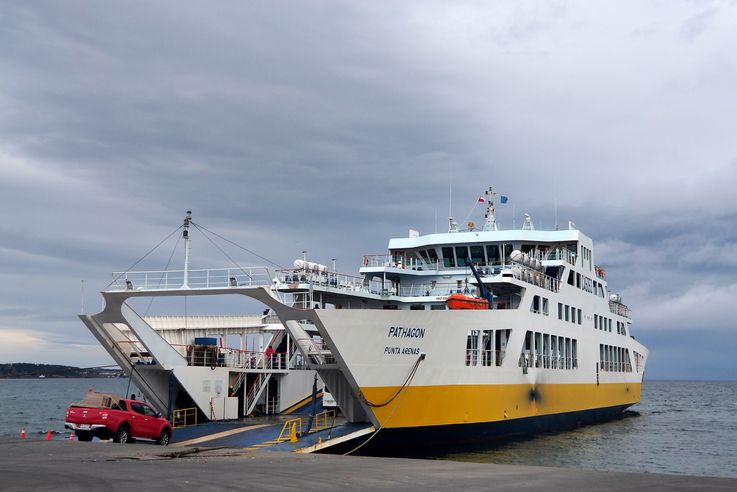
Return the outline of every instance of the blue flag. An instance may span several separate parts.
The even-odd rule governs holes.
[[[500,198],[500,203],[503,204],[507,203],[508,201],[508,197],[503,195],[501,195]]]

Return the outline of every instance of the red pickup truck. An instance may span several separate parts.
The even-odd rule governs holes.
[[[94,436],[103,439],[112,438],[115,442],[124,443],[137,439],[144,439],[155,440],[157,444],[165,446],[169,444],[172,433],[172,428],[169,422],[144,401],[125,399],[115,395],[89,391],[84,401],[70,405],[66,414],[65,428],[73,430],[80,441],[91,441]]]

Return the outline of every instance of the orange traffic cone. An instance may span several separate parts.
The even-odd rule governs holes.
[[[52,431],[50,430],[47,432],[46,439],[48,441],[52,440]]]
[[[24,440],[25,438],[26,440],[26,432],[24,427],[23,427],[20,434],[20,439]]]
[[[72,431],[69,438],[69,441],[74,441],[75,439],[75,435],[74,431]]]

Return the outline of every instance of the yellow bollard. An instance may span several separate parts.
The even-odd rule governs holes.
[[[291,425],[290,434],[290,442],[292,443],[296,443],[297,441],[296,422]]]

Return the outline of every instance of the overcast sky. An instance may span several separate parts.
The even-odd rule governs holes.
[[[488,185],[511,198],[499,211],[499,222],[507,229],[529,211],[539,228],[553,227],[557,202],[559,222],[571,220],[595,241],[596,261],[607,269],[609,283],[633,309],[633,333],[651,349],[647,378],[724,379],[737,375],[735,311],[737,292],[737,1],[531,2],[391,1],[242,2],[11,2],[0,2],[0,362],[41,362],[86,366],[111,362],[78,318],[84,279],[86,311],[96,311],[111,273],[128,267],[180,224],[185,210],[192,209],[197,222],[280,264],[289,264],[307,249],[311,259],[327,264],[335,256],[340,271],[355,274],[363,254],[383,252],[390,237],[405,236],[409,227],[426,234],[447,226],[449,181],[452,174],[454,215],[462,220]],[[204,239],[194,234],[193,268],[230,266]],[[142,267],[163,270],[174,244],[157,250]],[[228,252],[241,264],[263,264],[262,260],[233,249]]]

